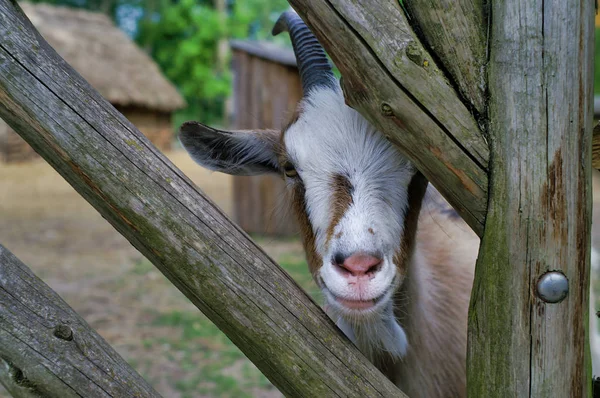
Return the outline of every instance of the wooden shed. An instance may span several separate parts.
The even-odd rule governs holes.
[[[230,43],[233,53],[234,81],[234,113],[233,124],[235,129],[281,129],[293,113],[302,95],[301,83],[293,51],[269,42],[263,42],[235,40]],[[233,184],[234,219],[246,232],[272,235],[287,236],[297,233],[298,229],[292,212],[285,196],[285,184],[280,176],[263,176],[235,177]]]
[[[19,3],[23,10],[41,34],[59,54],[160,149],[169,149],[173,138],[171,119],[172,112],[185,106],[185,102],[174,86],[165,78],[153,60],[143,51],[123,32],[115,26],[108,16],[103,14],[43,4]],[[36,156],[35,152],[0,119],[0,161],[8,162],[26,160]]]

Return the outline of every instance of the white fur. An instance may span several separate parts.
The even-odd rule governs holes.
[[[406,334],[401,326],[397,322],[393,313],[393,306],[391,301],[388,301],[385,309],[380,316],[372,319],[360,319],[353,321],[347,317],[333,315],[338,319],[336,324],[344,333],[361,351],[369,360],[373,361],[377,353],[382,351],[387,352],[393,356],[400,358],[406,355],[408,347],[408,343]]]
[[[407,207],[407,187],[416,170],[395,148],[356,111],[345,105],[341,90],[315,89],[303,103],[300,117],[285,133],[285,143],[287,152],[305,186],[306,194],[307,213],[315,235],[316,250],[323,260],[320,275],[325,296],[332,311],[342,319],[338,323],[349,337],[355,341],[364,352],[377,348],[402,356],[406,351],[406,335],[393,316],[391,304],[392,294],[402,279],[393,263],[393,257],[400,244],[403,231],[404,213]],[[371,280],[359,289],[349,283],[332,262],[334,254],[339,252],[349,254],[361,252],[382,254],[383,260],[382,267]],[[326,242],[326,232],[332,217],[333,177],[338,173],[348,178],[353,187],[352,203],[336,227],[330,241]],[[351,300],[378,300],[375,307],[366,311],[350,310],[336,302],[335,297]]]

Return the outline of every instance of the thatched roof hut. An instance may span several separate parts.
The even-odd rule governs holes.
[[[172,136],[170,117],[172,112],[185,106],[185,102],[174,86],[165,78],[154,61],[143,51],[123,32],[115,26],[107,15],[45,4],[34,4],[22,2],[20,6],[41,34],[58,53],[95,88],[158,146],[164,149],[169,147]],[[19,139],[6,136],[12,132],[1,133],[10,129],[0,127],[0,160],[19,160],[24,158],[24,149],[19,147]]]

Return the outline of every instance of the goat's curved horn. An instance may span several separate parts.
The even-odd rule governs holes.
[[[304,96],[307,96],[310,90],[316,87],[326,87],[335,89],[337,87],[334,75],[330,64],[321,45],[313,34],[299,16],[293,11],[289,10],[281,14],[272,31],[274,36],[284,31],[288,31],[289,33],[299,69]]]

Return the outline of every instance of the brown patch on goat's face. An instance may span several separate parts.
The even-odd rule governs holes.
[[[375,234],[373,229],[372,228],[368,228],[368,232],[372,235],[374,235]]]
[[[414,250],[414,245],[419,215],[423,199],[428,183],[427,179],[418,171],[411,180],[408,187],[408,205],[405,211],[404,227],[399,250],[395,252],[393,259],[394,264],[395,264],[400,275],[406,275],[408,263]]]
[[[322,257],[317,253],[315,243],[315,235],[312,228],[306,211],[305,190],[303,183],[299,181],[297,181],[291,191],[291,196],[292,206],[296,215],[298,222],[304,248],[306,253],[307,261],[311,274],[315,277],[322,264]]]
[[[302,112],[302,103],[299,103],[296,107],[294,111],[290,116],[286,123],[284,125],[282,129],[281,140],[281,144],[283,148],[284,145],[284,138],[285,134],[290,127],[299,120],[300,116]]]
[[[297,122],[300,116],[302,107],[300,102],[297,106],[287,122],[285,123],[283,128],[279,136],[279,145],[277,146],[278,150],[277,154],[280,167],[281,167],[290,161],[289,160],[285,143],[285,135],[288,130],[293,124]],[[282,177],[285,178],[285,176],[282,172]]]
[[[330,222],[326,232],[325,246],[329,245],[331,238],[336,227],[352,203],[353,202],[352,197],[353,187],[348,178],[340,174],[335,174],[332,179],[331,186],[333,193],[331,201],[332,205],[331,214],[332,214]]]

